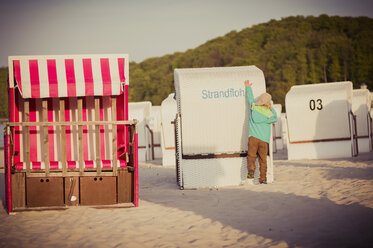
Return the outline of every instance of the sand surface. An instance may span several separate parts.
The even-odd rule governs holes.
[[[275,156],[275,183],[266,185],[246,185],[214,189],[180,190],[176,184],[175,167],[161,167],[158,160],[151,163],[141,163],[139,173],[140,197],[139,208],[111,209],[98,209],[87,207],[72,207],[64,211],[40,211],[24,212],[9,216],[4,209],[4,176],[0,174],[0,247],[373,247],[373,153],[362,155],[356,158],[329,160],[313,160],[293,161],[281,160],[281,152]]]

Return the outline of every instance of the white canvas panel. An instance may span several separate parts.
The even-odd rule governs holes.
[[[352,82],[340,82],[338,83],[329,83],[306,85],[301,85],[293,86],[287,94],[285,99],[288,131],[288,137],[291,142],[329,139],[344,138],[350,137],[350,130],[348,113],[351,109],[352,93]]]
[[[74,66],[75,80],[77,84],[76,91],[77,96],[84,96],[85,94],[85,83],[84,74],[83,63],[83,59],[77,59],[75,60],[74,61]]]
[[[176,101],[174,98],[174,93],[171,93],[166,99],[162,101],[161,106],[161,124],[162,126],[161,131],[161,135],[162,159],[162,163],[164,166],[171,165],[175,166],[175,130],[174,126],[171,122],[175,121],[177,110],[177,106]]]
[[[22,94],[25,95],[30,95],[31,97],[31,84],[26,82],[30,82],[31,81],[30,76],[30,70],[28,61],[23,61],[25,62],[20,62],[20,68],[21,80]]]
[[[275,123],[274,124],[275,135],[276,135],[275,139],[276,143],[275,146],[277,150],[282,150],[283,148],[282,131],[282,124],[281,117],[282,105],[280,104],[273,104],[273,108],[274,108],[277,114],[278,118],[277,122]]]
[[[282,115],[277,117],[280,118],[281,122],[282,130],[281,129],[282,133],[282,141],[284,148],[286,148],[287,140],[288,131],[287,130],[287,124],[286,113],[282,113],[280,114]]]
[[[47,65],[47,60],[43,59],[39,60],[38,61],[39,74],[40,88],[40,98],[44,98],[49,97],[49,83]]]
[[[58,83],[58,95],[61,96],[67,96],[67,83],[66,74],[65,61],[63,60],[56,60],[57,81]]]
[[[368,152],[371,150],[370,145],[370,118],[369,118],[371,107],[371,93],[366,89],[357,89],[353,91],[352,108],[352,112],[356,115],[357,121],[357,128],[358,142],[359,152]]]
[[[252,86],[254,98],[265,92],[265,79],[262,71],[254,66],[244,66],[242,67],[204,68],[180,69],[175,69],[175,88],[177,93],[178,105],[178,110],[181,115],[182,139],[182,148],[183,154],[217,153],[238,152],[247,150],[248,129],[248,105],[245,95],[244,81],[249,80],[254,84]]]
[[[161,141],[161,106],[152,106],[151,108],[149,120],[149,125],[151,129],[153,132],[153,141],[155,146],[154,149],[154,156],[157,160],[157,158],[162,158]]]
[[[357,117],[357,130],[358,136],[364,136],[368,135],[368,120],[367,118],[371,108],[371,95],[368,89],[357,89],[353,91],[352,107],[352,111]]]
[[[149,123],[150,113],[152,104],[148,101],[143,101],[145,102],[132,102],[128,103],[128,107],[129,111],[128,112],[130,121],[134,119],[138,120],[137,128],[138,130],[139,162],[140,161],[150,160],[149,141],[149,132],[146,127]]]
[[[259,172],[260,167],[258,161],[256,161],[256,170],[254,174],[254,179],[248,180],[247,177],[247,159],[244,157],[240,157],[236,158],[227,158],[205,159],[185,159],[181,160],[183,188],[188,189],[207,187],[213,187],[234,186],[243,184],[247,182],[251,184],[258,181],[260,173]],[[267,157],[267,179],[268,183],[273,183],[273,163],[269,157]]]
[[[116,84],[113,84],[113,82],[120,82],[119,71],[118,63],[118,59],[116,58],[109,58],[109,63],[111,80],[112,84],[111,83],[112,89],[112,95],[119,95],[120,93],[120,87],[116,87]]]
[[[351,148],[351,141],[335,141],[333,142],[306,143],[298,144],[291,144],[287,143],[288,155],[288,160],[312,159],[324,159],[343,158],[352,157]]]

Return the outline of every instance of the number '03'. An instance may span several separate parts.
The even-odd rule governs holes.
[[[317,99],[316,101],[312,99],[311,101],[310,99],[309,106],[310,110],[314,111],[315,109],[320,110],[324,109],[323,108],[322,101],[321,99]]]

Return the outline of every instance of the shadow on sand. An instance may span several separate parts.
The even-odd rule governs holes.
[[[146,176],[146,181],[140,181],[140,199],[185,211],[192,211],[196,214],[220,223],[224,226],[230,226],[238,230],[273,240],[273,245],[285,241],[291,247],[373,247],[373,237],[371,233],[373,229],[373,209],[355,203],[347,205],[338,205],[325,197],[318,199],[292,194],[286,194],[278,192],[255,192],[250,190],[251,187],[274,187],[275,185],[246,186],[215,189],[185,190],[178,190],[173,177],[174,168],[159,168],[157,174],[153,177]],[[158,197],[166,191],[170,201],[165,201],[163,197]],[[148,173],[145,168],[144,174]]]

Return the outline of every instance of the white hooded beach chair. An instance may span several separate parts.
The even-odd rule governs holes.
[[[162,157],[161,142],[161,106],[152,106],[151,109],[149,121],[150,133],[151,156],[152,160],[157,159],[161,159]]]
[[[356,156],[358,152],[357,147],[356,132],[356,124],[355,117],[352,112],[352,82],[339,82],[337,83],[327,83],[307,85],[300,85],[292,86],[286,97],[285,101],[288,131],[287,143],[288,155],[288,160],[301,159],[319,159],[336,158]]]
[[[162,159],[162,166],[175,166],[176,162],[175,153],[175,127],[173,123],[176,117],[177,111],[177,106],[176,101],[174,98],[175,93],[171,93],[167,98],[162,101],[161,106],[161,137]]]
[[[148,101],[142,102],[132,102],[128,103],[129,115],[129,119],[134,119],[138,121],[138,159],[143,162],[151,159],[150,138],[150,134],[149,130],[150,130],[149,124],[150,114],[152,103]]]
[[[174,73],[178,113],[176,124],[177,170],[178,183],[181,188],[191,188],[236,185],[244,183],[247,177],[247,163],[246,159],[249,133],[249,106],[245,97],[244,81],[249,80],[253,83],[252,90],[255,98],[266,91],[264,75],[260,69],[254,66],[237,67],[198,68],[192,69],[176,69]],[[273,182],[272,144],[270,144],[269,148],[267,182]],[[258,177],[259,166],[257,162],[256,180]]]
[[[372,150],[372,119],[370,115],[371,105],[371,93],[366,89],[357,89],[353,91],[352,106],[352,112],[356,115],[357,121],[357,128],[358,148],[359,152],[368,152]]]
[[[273,141],[273,152],[277,152],[277,150],[281,150],[283,149],[282,130],[282,122],[281,117],[282,105],[280,104],[274,104],[273,107],[277,113],[278,119],[276,123],[274,123],[272,131]]]

